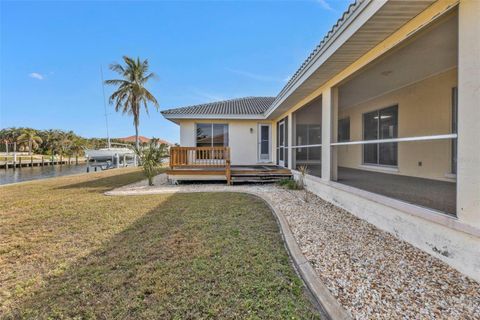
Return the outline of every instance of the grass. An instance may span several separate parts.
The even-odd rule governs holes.
[[[268,207],[259,199],[251,195],[232,193],[208,193],[115,197],[103,196],[104,191],[141,179],[143,174],[139,170],[123,169],[91,174],[58,178],[9,186],[1,188],[0,222],[0,317],[5,318],[68,318],[175,319],[228,318],[309,319],[318,317],[299,280],[290,264],[275,221]]]

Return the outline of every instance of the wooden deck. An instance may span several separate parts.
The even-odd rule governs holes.
[[[177,181],[217,180],[225,180],[228,184],[244,182],[274,182],[282,179],[291,177],[290,170],[274,165],[266,165],[232,166],[230,162],[230,147],[172,147],[170,151],[170,169],[166,171],[170,179]]]

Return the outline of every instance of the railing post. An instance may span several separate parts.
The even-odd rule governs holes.
[[[230,160],[226,160],[226,173],[227,185],[231,185],[231,173]]]
[[[230,185],[231,185],[231,166],[230,153],[230,149],[229,147],[225,147],[225,158],[226,170],[226,174],[227,184]]]

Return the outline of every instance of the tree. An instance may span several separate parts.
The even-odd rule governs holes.
[[[32,155],[32,150],[37,149],[42,142],[43,142],[41,138],[38,134],[37,130],[29,128],[24,128],[26,129],[23,129],[21,134],[17,137],[17,142],[22,143],[25,147],[25,142],[29,144],[28,145],[29,155]]]
[[[56,142],[56,146],[62,160],[64,154],[68,155],[70,151],[70,149],[74,135],[72,131],[67,132],[61,131],[59,131],[57,135]]]
[[[58,130],[54,130],[50,129],[51,130],[45,131],[43,133],[44,138],[43,139],[44,143],[43,143],[45,151],[48,151],[49,154],[54,155],[58,148],[58,142],[59,134],[60,134]]]
[[[159,139],[152,138],[147,146],[135,149],[136,153],[140,159],[140,162],[143,168],[144,175],[147,177],[149,186],[153,186],[153,179],[156,175],[160,173],[161,168],[162,164],[162,160],[168,156],[167,144],[159,144]]]
[[[86,143],[84,139],[77,136],[76,136],[74,137],[73,137],[70,149],[71,151],[75,156],[75,161],[77,165],[78,163],[78,156],[84,151],[83,147],[84,147]]]
[[[135,144],[137,149],[140,149],[138,125],[139,126],[141,106],[143,106],[148,115],[148,103],[152,103],[158,111],[158,104],[156,98],[144,87],[148,80],[155,77],[154,73],[149,72],[149,65],[148,60],[141,61],[140,58],[135,59],[125,56],[123,58],[125,65],[118,64],[112,64],[110,67],[111,70],[118,73],[123,79],[105,80],[105,84],[117,86],[116,90],[109,98],[109,103],[115,105],[115,110],[124,114],[132,115],[135,129]]]

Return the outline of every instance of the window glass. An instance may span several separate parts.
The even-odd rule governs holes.
[[[213,129],[212,146],[216,146],[220,147],[224,146],[228,146],[228,125],[224,124],[213,124]]]
[[[264,125],[260,126],[261,130],[260,135],[261,133],[261,144],[260,149],[261,154],[268,154],[269,152],[269,126],[265,126]]]
[[[373,111],[375,112],[370,112],[363,115],[364,125],[363,123],[364,133],[364,137],[363,135],[364,140],[371,140],[378,139],[378,111]],[[378,144],[367,144],[363,146],[364,152],[363,154],[364,158],[364,163],[373,164],[378,164]]]
[[[216,146],[220,147],[224,146],[228,146],[228,124],[212,124],[198,123],[197,126],[197,142],[196,140],[197,147],[209,147]]]
[[[381,139],[388,139],[397,138],[397,132],[398,128],[397,124],[398,106],[387,108],[379,111],[380,121],[380,127]],[[397,165],[397,143],[383,143],[379,145],[379,164],[386,165],[390,165],[394,166]]]
[[[338,142],[341,142],[350,141],[350,118],[343,118],[345,119],[340,119],[338,122]]]
[[[211,146],[212,134],[212,125],[210,124],[197,124],[197,147],[209,147]]]
[[[363,114],[363,136],[364,140],[389,139],[398,138],[398,106],[394,106]],[[395,166],[397,165],[398,151],[398,143],[382,143],[380,144],[367,144],[363,145],[363,163]]]

